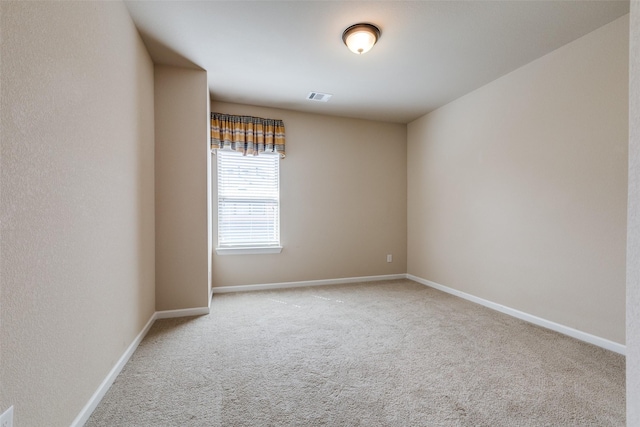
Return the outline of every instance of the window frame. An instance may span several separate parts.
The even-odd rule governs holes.
[[[220,169],[221,155],[242,156],[242,153],[227,149],[216,150],[216,174],[217,178],[216,187],[216,203],[217,219],[216,223],[217,231],[216,235],[217,241],[216,253],[219,255],[238,255],[261,254],[273,254],[282,252],[281,238],[280,217],[281,212],[280,205],[280,182],[279,163],[280,157],[278,153],[260,153],[260,157],[265,156],[273,157],[276,166],[276,208],[277,210],[275,224],[278,240],[276,244],[269,244],[265,242],[252,242],[233,244],[220,244],[220,233],[221,229],[220,224],[221,212]]]

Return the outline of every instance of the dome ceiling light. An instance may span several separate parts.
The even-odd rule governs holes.
[[[353,52],[357,54],[362,54],[368,52],[373,47],[380,37],[380,29],[374,25],[365,23],[359,23],[349,27],[343,32],[342,39],[346,46]]]

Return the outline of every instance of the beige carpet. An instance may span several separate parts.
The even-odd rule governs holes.
[[[88,422],[89,426],[623,426],[625,422],[625,361],[623,357],[406,280],[220,295],[213,296],[212,313],[206,317],[158,320]]]

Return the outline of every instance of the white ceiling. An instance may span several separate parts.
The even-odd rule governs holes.
[[[629,12],[629,0],[588,1],[582,0],[532,1],[505,1],[127,1],[126,5],[154,61],[160,64],[199,67],[208,71],[209,89],[214,100],[392,122],[406,123],[566,44]],[[375,23],[382,31],[381,39],[371,51],[361,56],[351,53],[341,41],[343,29],[357,22]],[[334,95],[327,103],[308,101],[305,96],[313,90]]]

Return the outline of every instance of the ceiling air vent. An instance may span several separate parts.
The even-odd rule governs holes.
[[[330,94],[321,93],[317,92],[310,92],[307,97],[308,100],[323,102],[327,102],[330,99],[332,95]]]

